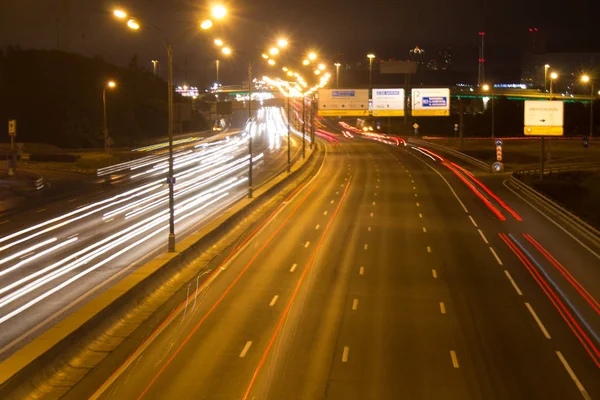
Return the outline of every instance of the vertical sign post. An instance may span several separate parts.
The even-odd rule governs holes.
[[[10,150],[11,150],[8,162],[9,163],[8,174],[10,176],[14,176],[15,172],[14,173],[15,165],[14,143],[14,139],[16,136],[16,120],[9,120],[8,123],[8,134],[10,138],[11,143],[11,147]]]

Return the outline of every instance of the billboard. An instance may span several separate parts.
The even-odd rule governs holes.
[[[524,108],[524,134],[528,136],[563,136],[564,107],[564,103],[560,101],[532,100],[526,100]]]
[[[369,93],[368,89],[319,89],[318,104],[318,114],[321,116],[369,116]]]
[[[417,68],[417,63],[412,61],[380,61],[379,65],[381,74],[416,74]]]
[[[372,98],[373,96],[372,112],[373,116],[404,116],[405,94],[403,89],[373,89]]]
[[[412,116],[450,116],[450,89],[446,88],[419,88],[417,89],[412,89]]]

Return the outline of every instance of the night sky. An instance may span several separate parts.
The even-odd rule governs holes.
[[[406,59],[409,49],[416,45],[428,49],[451,46],[455,52],[455,62],[459,68],[476,68],[478,31],[483,30],[487,33],[486,39],[488,68],[499,70],[517,68],[527,29],[535,26],[546,33],[551,48],[560,51],[600,51],[600,35],[595,23],[600,17],[598,0],[575,1],[537,0],[484,0],[340,1],[284,0],[226,1],[230,14],[227,20],[210,33],[195,31],[193,24],[207,14],[210,3],[202,1],[178,0],[125,0],[120,3],[100,0],[70,0],[68,10],[63,7],[64,0],[0,0],[0,46],[19,45],[24,48],[54,49],[60,46],[88,56],[99,55],[113,63],[125,66],[133,54],[137,54],[141,65],[151,68],[150,60],[158,59],[165,70],[164,51],[153,32],[147,31],[132,32],[111,16],[110,10],[118,5],[164,28],[175,44],[175,74],[178,81],[203,82],[211,77],[215,54],[211,39],[220,36],[232,43],[232,47],[246,49],[253,54],[259,54],[262,47],[279,34],[288,35],[298,53],[313,48],[332,59],[340,51],[350,60],[359,59],[369,52],[375,52],[379,58]],[[231,60],[222,64],[224,77],[240,82],[244,62]],[[474,61],[471,67],[470,53]]]

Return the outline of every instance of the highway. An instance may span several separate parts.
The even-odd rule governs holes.
[[[342,146],[327,143],[325,160],[319,172],[282,203],[259,230],[230,260],[210,266],[218,275],[190,297],[184,313],[174,313],[157,333],[146,332],[147,341],[127,362],[107,373],[102,368],[89,374],[66,398],[138,399],[143,398],[256,399],[600,399],[596,305],[600,286],[597,257],[504,187],[498,179],[485,175],[481,180],[435,153],[389,140],[375,141],[356,135],[339,135]]]
[[[150,257],[165,249],[168,229],[168,187],[165,180],[168,170],[168,152],[163,144],[146,149],[148,156],[99,171],[99,178],[105,180],[88,193],[60,202],[50,202],[42,208],[11,216],[9,222],[0,226],[0,360],[6,357],[88,299],[132,271]],[[248,131],[253,135],[254,187],[285,171],[287,160],[287,127],[281,108],[262,108],[245,129],[232,131],[209,140],[193,139],[179,142],[174,154],[175,192],[175,221],[177,240],[182,239],[247,194],[248,180]],[[300,147],[298,138],[293,137],[294,155]]]

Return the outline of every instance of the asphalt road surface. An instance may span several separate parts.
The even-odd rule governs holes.
[[[494,192],[479,196],[483,190],[468,174],[465,181],[431,154],[408,147],[385,144],[356,137],[342,140],[342,146],[328,145],[322,170],[280,208],[264,227],[226,264],[209,286],[201,288],[183,314],[174,317],[160,334],[153,335],[138,357],[115,372],[110,379],[86,379],[77,391],[93,398],[117,399],[160,398],[195,399],[583,399],[600,397],[599,371],[595,355],[597,314],[593,306],[598,293],[598,258],[492,178],[485,177]],[[556,266],[552,259],[571,272],[571,280]]]

